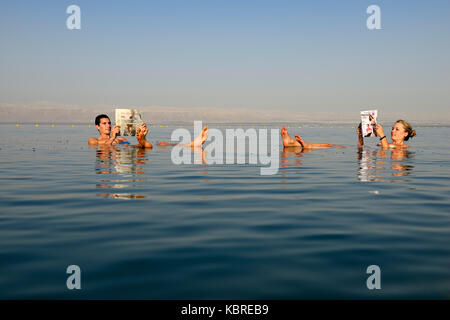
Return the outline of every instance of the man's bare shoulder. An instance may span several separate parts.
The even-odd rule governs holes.
[[[98,143],[98,139],[93,137],[90,137],[88,141],[88,144],[91,145],[97,145]]]

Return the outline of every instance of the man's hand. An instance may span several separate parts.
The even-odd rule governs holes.
[[[146,136],[148,132],[148,129],[145,123],[143,123],[138,129],[137,127],[136,133],[136,137],[138,141],[145,140]]]
[[[143,123],[141,124],[141,128],[142,132],[141,133],[143,136],[145,138],[147,134],[149,129],[147,127],[145,123]]]
[[[115,125],[111,131],[111,138],[115,139],[120,132],[120,126],[116,125]]]
[[[152,148],[152,144],[150,143],[146,140],[146,136],[148,132],[148,129],[145,123],[143,123],[136,131],[136,137],[140,145],[145,148]]]

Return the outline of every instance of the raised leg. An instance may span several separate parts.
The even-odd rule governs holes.
[[[198,137],[196,137],[192,142],[191,140],[190,146],[193,147],[197,147],[202,145],[206,140],[208,136],[208,128],[206,125],[202,130]]]
[[[302,144],[300,142],[292,138],[288,133],[286,126],[283,126],[280,132],[282,139],[284,148],[285,147],[295,147],[300,146],[301,148]]]

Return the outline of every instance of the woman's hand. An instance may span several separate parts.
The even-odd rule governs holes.
[[[377,135],[381,138],[381,137],[385,136],[383,128],[380,124],[373,125],[375,126],[375,131]]]
[[[387,140],[386,136],[382,127],[380,124],[377,124],[375,128],[375,130],[377,134],[380,138],[382,148],[385,149],[389,148],[389,144]]]

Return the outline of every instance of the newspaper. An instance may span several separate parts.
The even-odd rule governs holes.
[[[116,125],[120,126],[120,131],[119,136],[136,136],[136,129],[140,127],[143,122],[141,115],[137,109],[115,109]]]
[[[369,110],[367,111],[362,111],[360,112],[361,116],[361,127],[362,135],[365,137],[372,137],[376,136],[375,130],[374,126],[376,126],[376,123],[378,111],[376,110]]]

